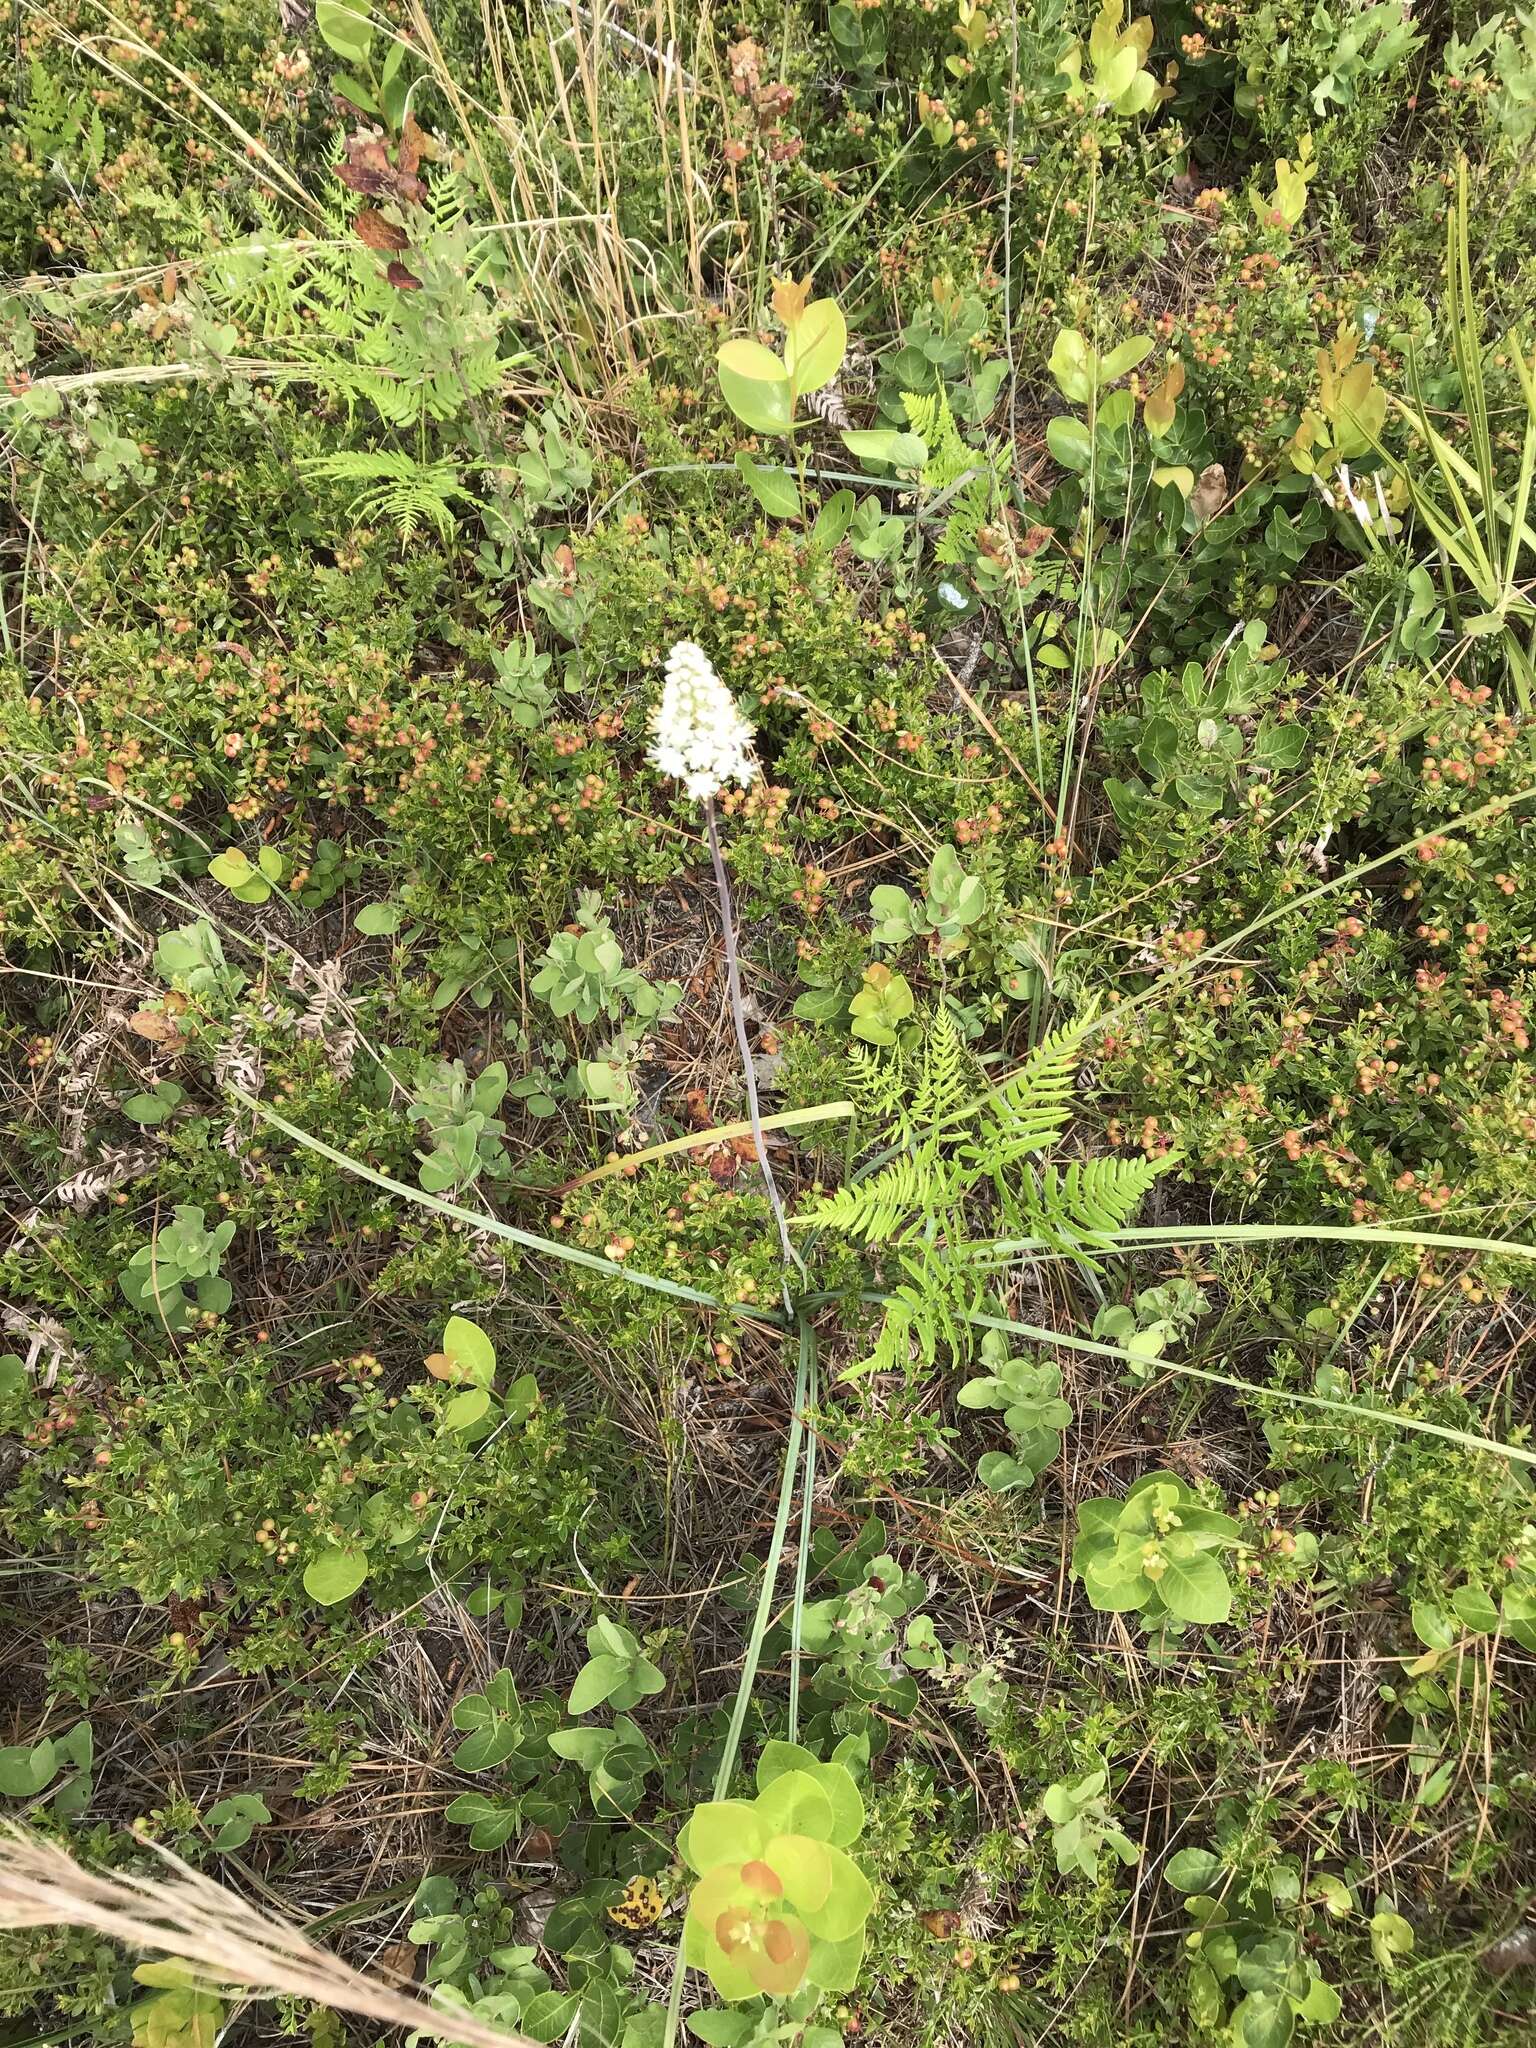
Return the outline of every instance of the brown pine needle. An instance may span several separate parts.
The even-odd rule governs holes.
[[[189,1964],[214,1989],[236,1985],[259,1997],[286,1994],[475,2048],[537,2048],[528,2036],[483,2024],[469,2014],[400,1993],[352,1967],[281,1919],[258,1911],[234,1893],[200,1875],[163,1847],[148,1843],[171,1869],[164,1880],[89,1871],[52,1843],[13,1824],[0,1832],[0,1928],[69,1925],[89,1928],[132,1949],[157,1951]]]

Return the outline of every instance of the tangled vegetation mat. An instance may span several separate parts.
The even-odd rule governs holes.
[[[649,0],[16,0],[7,31],[0,158],[0,1032],[5,1200],[0,1239],[0,2048],[533,2041],[582,2048],[1515,2048],[1536,2038],[1536,1023],[1536,14],[1492,0],[1102,0]]]

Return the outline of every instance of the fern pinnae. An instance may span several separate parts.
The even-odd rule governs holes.
[[[950,1007],[945,1004],[935,1011],[918,1078],[911,1095],[910,1123],[921,1132],[931,1132],[971,1097],[977,1072]]]
[[[300,466],[304,473],[315,478],[362,486],[351,501],[350,512],[358,521],[384,520],[396,527],[403,545],[412,540],[421,524],[431,525],[443,538],[449,537],[457,524],[450,505],[454,499],[476,503],[451,461],[420,462],[402,450],[346,450],[306,460]]]
[[[922,1206],[926,1181],[923,1164],[917,1157],[900,1158],[864,1182],[849,1184],[811,1208],[807,1220],[816,1225],[842,1231],[866,1244],[888,1240],[913,1211]]]
[[[1068,1120],[1079,1049],[1089,1021],[1085,1018],[1048,1036],[1003,1087],[976,1104],[974,1137],[962,1142],[961,1153],[979,1175],[994,1178],[1032,1153],[1047,1150],[1060,1142]]]
[[[806,1220],[845,1231],[865,1244],[889,1244],[898,1278],[886,1291],[884,1320],[871,1352],[845,1378],[936,1361],[941,1346],[963,1365],[976,1341],[968,1317],[980,1311],[988,1273],[1042,1251],[1092,1269],[1109,1253],[1167,1162],[1103,1157],[1036,1163],[1038,1155],[1057,1151],[1067,1128],[1086,1017],[1050,1035],[1003,1088],[977,1101],[969,1099],[975,1064],[951,1013],[941,1009],[934,1017],[905,1101],[896,1100],[890,1120],[905,1146],[864,1181],[851,1183],[814,1206]],[[866,1100],[889,1100],[908,1071],[900,1054],[878,1065],[866,1055],[850,1061]],[[1020,1244],[972,1237],[971,1216],[980,1207]],[[969,1115],[954,1136],[957,1103],[964,1098]]]

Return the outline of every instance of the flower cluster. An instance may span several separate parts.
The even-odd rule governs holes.
[[[655,739],[648,758],[661,773],[682,780],[689,796],[700,801],[713,798],[728,781],[750,784],[758,769],[750,751],[754,731],[717,675],[707,655],[693,642],[681,641],[673,646],[667,658],[665,684],[655,723]]]

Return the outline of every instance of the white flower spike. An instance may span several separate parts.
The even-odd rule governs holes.
[[[751,750],[754,732],[702,649],[688,640],[673,645],[666,661],[666,677],[648,758],[662,774],[681,780],[690,798],[708,802],[727,782],[750,783],[758,771]]]

